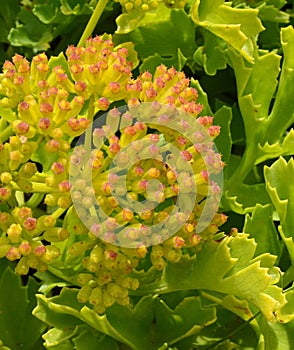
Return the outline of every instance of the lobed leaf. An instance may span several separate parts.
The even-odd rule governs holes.
[[[293,217],[294,207],[294,160],[292,157],[288,162],[283,158],[281,157],[269,167],[264,167],[264,172],[266,183],[266,188],[273,203],[279,215],[281,225],[279,230],[290,255],[292,263],[294,262],[294,244],[293,239],[294,215]]]
[[[228,3],[226,3],[222,0],[209,0],[204,2],[199,0],[196,0],[191,9],[192,20],[197,24],[223,40],[230,46],[237,50],[244,58],[250,62],[254,62],[252,53],[247,51],[246,45],[250,39],[259,33],[264,29],[258,16],[258,10],[252,9],[239,9],[230,7]]]
[[[45,329],[45,324],[36,318],[31,313],[35,305],[35,293],[37,292],[38,286],[37,282],[33,279],[29,278],[27,286],[21,286],[21,278],[12,271],[8,266],[2,273],[0,277],[0,338],[6,345],[15,350],[19,349],[30,350],[39,346],[42,342],[40,338]],[[17,328],[16,325],[16,319],[17,321]]]
[[[254,238],[257,244],[255,255],[257,256],[264,253],[270,253],[279,257],[281,253],[281,246],[277,232],[275,226],[273,222],[273,212],[272,205],[268,204],[264,206],[257,204],[253,211],[251,215],[247,214],[245,218],[245,222],[243,232],[249,233],[249,237]]]

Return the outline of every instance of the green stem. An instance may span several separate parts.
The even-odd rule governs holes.
[[[228,190],[232,188],[236,188],[243,183],[243,181],[252,169],[255,163],[256,159],[255,157],[256,153],[256,147],[257,147],[255,143],[250,143],[246,148],[240,163],[237,169],[233,174],[233,175],[228,182],[227,181],[226,188],[223,190]]]
[[[2,143],[8,140],[8,139],[13,133],[12,127],[10,126],[7,127],[3,130],[0,132],[0,142]]]
[[[86,40],[92,35],[93,31],[99,20],[108,1],[109,0],[99,0],[93,13],[89,20],[89,21],[81,37],[77,46],[81,46],[85,45]]]
[[[86,131],[85,138],[85,148],[87,152],[88,156],[90,154],[92,147],[91,148],[92,142],[92,127],[88,127]],[[94,99],[93,95],[90,99],[89,103],[87,119],[92,123],[93,121],[94,116],[95,112],[94,103]]]
[[[67,209],[63,208],[58,208],[58,209],[54,211],[54,212],[50,215],[56,219],[57,219],[68,209],[66,208]]]
[[[42,201],[44,197],[44,194],[42,193],[33,193],[29,200],[26,202],[26,206],[32,208],[36,208]]]

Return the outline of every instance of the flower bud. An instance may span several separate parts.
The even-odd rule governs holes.
[[[24,275],[28,274],[29,270],[29,266],[27,261],[27,257],[22,257],[19,261],[15,268],[15,272],[20,275]]]
[[[11,224],[7,231],[7,235],[11,243],[18,243],[21,237],[22,229],[22,228],[20,224]]]
[[[2,172],[0,176],[0,181],[4,184],[8,184],[12,181],[12,177],[11,173],[7,172]]]
[[[19,246],[18,248],[20,252],[23,256],[27,256],[27,255],[31,254],[32,250],[31,244],[29,242],[25,241],[23,241]]]
[[[92,292],[92,288],[90,286],[86,285],[79,290],[77,297],[78,302],[82,303],[86,303],[89,299],[90,296]]]
[[[21,258],[21,254],[17,247],[11,247],[6,254],[6,258],[11,261],[14,261]]]
[[[84,254],[88,247],[87,243],[84,241],[80,241],[72,244],[68,251],[70,255],[77,256]]]
[[[97,305],[97,304],[101,303],[103,297],[103,293],[101,287],[97,287],[92,290],[90,295],[89,298],[89,303],[93,305]]]
[[[50,227],[44,232],[43,236],[46,241],[51,242],[59,242],[63,241],[68,238],[70,234],[66,229],[59,227]]]

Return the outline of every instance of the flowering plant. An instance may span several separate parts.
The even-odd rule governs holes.
[[[11,26],[7,40],[22,53],[10,56],[7,50],[0,79],[0,338],[2,349],[130,349],[134,350],[251,349],[290,349],[294,324],[292,204],[293,152],[293,71],[294,27],[283,25],[291,20],[294,3],[290,1],[234,2],[216,1],[120,1],[109,4],[105,1],[80,1],[75,4],[56,0],[49,4],[41,1],[5,4],[5,9],[18,14],[21,25]],[[76,26],[84,15],[89,21],[78,43],[65,40],[67,30],[60,23]],[[114,18],[117,25],[115,33],[98,35],[109,17],[117,12]],[[33,37],[29,32],[48,23],[46,31]],[[55,45],[58,35],[63,36],[54,54]],[[28,27],[28,18],[35,20],[35,26]],[[18,328],[12,321],[18,318]],[[276,42],[268,37],[275,34]],[[175,37],[169,36],[176,28]]]

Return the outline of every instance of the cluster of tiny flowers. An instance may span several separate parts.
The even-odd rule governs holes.
[[[44,53],[36,55],[31,62],[16,54],[11,61],[5,61],[0,79],[0,256],[16,262],[16,273],[27,274],[30,268],[44,271],[58,260],[58,266],[72,259],[77,259],[75,285],[79,286],[78,301],[92,305],[99,314],[116,302],[122,305],[130,304],[129,291],[137,289],[140,284],[135,271],[148,268],[163,271],[167,263],[177,263],[183,254],[195,254],[207,240],[211,240],[226,219],[225,215],[216,213],[201,234],[197,233],[197,226],[209,198],[216,199],[210,203],[218,202],[221,190],[217,183],[210,180],[210,174],[220,174],[224,165],[219,154],[214,151],[212,140],[219,135],[220,127],[213,125],[213,116],[199,116],[203,106],[196,102],[198,95],[183,73],[160,65],[152,76],[148,71],[133,79],[127,49],[115,47],[110,37],[98,37],[87,39],[85,47],[68,47],[65,58],[60,57],[49,60]],[[100,111],[107,113],[106,125],[88,131]],[[131,203],[146,201],[155,205],[136,211]],[[68,253],[60,255],[61,242],[68,239]],[[184,115],[190,115],[199,127],[196,131]],[[179,156],[173,158],[169,150],[171,146],[178,150]],[[118,102],[125,101],[125,110],[113,107]],[[76,145],[77,137],[86,134],[83,144]],[[174,210],[180,195],[183,199],[179,210]],[[166,227],[178,227],[173,235]],[[127,168],[127,174],[121,183],[122,174]],[[151,108],[144,110],[144,103]],[[191,199],[190,193],[194,194],[195,200]]]
[[[120,3],[123,9],[127,12],[131,12],[135,10],[136,10],[143,13],[154,10],[158,8],[159,4],[163,3],[166,7],[171,8],[184,8],[185,4],[186,4],[186,0],[115,0],[115,1]]]

